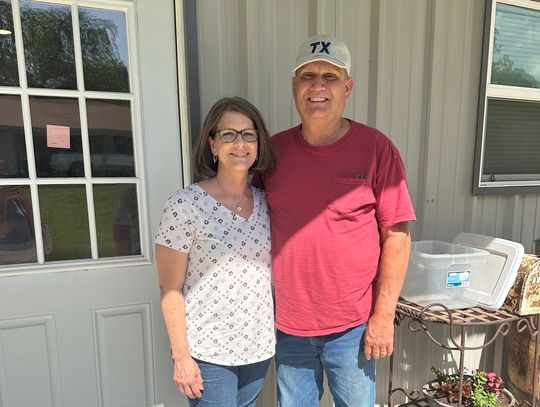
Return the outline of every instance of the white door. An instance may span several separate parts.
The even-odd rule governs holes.
[[[168,343],[161,316],[158,289],[151,244],[163,200],[181,184],[180,133],[173,2],[110,0],[73,1],[67,0],[0,0],[0,407],[94,407],[175,406],[187,405],[172,383]]]

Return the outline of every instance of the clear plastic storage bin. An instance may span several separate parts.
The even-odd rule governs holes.
[[[422,305],[434,303],[440,303],[452,309],[472,307],[477,305],[477,301],[471,299],[467,292],[476,275],[480,275],[489,253],[484,250],[452,243],[437,241],[419,241],[412,243],[409,266],[401,296],[407,300]]]

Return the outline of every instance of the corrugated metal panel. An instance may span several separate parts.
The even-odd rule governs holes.
[[[456,1],[450,2],[438,1],[434,3],[433,24],[433,50],[430,76],[431,88],[429,92],[428,115],[427,119],[428,133],[426,155],[423,160],[425,164],[425,203],[421,225],[422,238],[451,241],[459,231],[469,230],[470,224],[466,218],[467,202],[472,198],[471,189],[475,136],[477,102],[478,98],[483,16],[483,1]]]
[[[428,1],[420,0],[397,2],[390,0],[382,0],[379,9],[377,55],[377,71],[375,100],[368,101],[376,107],[375,115],[376,121],[373,125],[391,137],[400,150],[407,169],[408,183],[414,206],[420,219],[418,195],[422,186],[422,158],[426,136],[423,120],[425,110],[428,81],[426,60],[429,56],[429,41],[428,30],[431,7]],[[426,339],[424,335],[410,333],[406,327],[398,327],[396,331],[393,383],[394,387],[412,388],[416,384],[413,377],[422,377],[422,361],[430,365],[432,358],[426,357],[426,349],[432,349],[440,358],[440,350],[426,344]],[[377,402],[382,404],[386,403],[388,391],[388,361],[378,362],[377,379]],[[413,225],[413,236],[417,235],[417,225]],[[417,355],[422,355],[419,360],[415,360]],[[398,396],[395,401],[401,400]]]
[[[488,196],[472,196],[473,163],[480,73],[484,0],[273,0],[214,0],[197,2],[198,23],[201,111],[203,115],[220,96],[237,94],[248,98],[260,108],[272,133],[299,123],[290,90],[291,69],[299,42],[316,32],[334,34],[348,43],[352,55],[355,86],[346,111],[346,116],[374,125],[391,137],[402,153],[407,168],[410,191],[419,221],[413,227],[413,240],[432,239],[451,241],[459,232],[469,231],[521,241],[530,252],[534,238],[540,237],[540,194]],[[429,367],[457,364],[457,357],[428,344],[424,334],[411,334],[403,328],[398,328],[396,341],[397,357],[394,384],[417,385],[430,376]],[[387,391],[387,362],[378,363],[377,403],[385,404]],[[493,349],[468,354],[466,364],[472,366],[493,362]],[[272,373],[259,405],[270,406],[276,405]],[[471,340],[481,344],[484,331],[478,330],[471,334]],[[435,327],[437,334],[444,335],[449,333],[441,327]],[[331,400],[326,396],[320,406],[331,406]]]
[[[373,125],[391,137],[400,150],[407,169],[408,184],[413,203],[419,215],[422,208],[420,197],[422,187],[422,179],[424,147],[426,143],[425,116],[427,100],[427,91],[429,84],[426,61],[429,57],[429,43],[428,28],[431,8],[429,2],[424,0],[417,0],[406,2],[397,2],[389,0],[383,0],[380,4],[377,78],[375,100],[369,100],[376,108],[376,121]],[[413,225],[413,237],[418,236],[417,225]]]

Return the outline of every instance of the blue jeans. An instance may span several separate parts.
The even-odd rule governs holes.
[[[277,335],[277,345],[276,360],[278,391],[278,407],[316,407],[323,394],[323,371],[326,373],[330,390],[334,399],[335,407],[373,407],[375,395],[375,360],[366,361],[363,352],[363,336],[366,324],[339,333],[312,337],[303,337],[288,335],[278,330]]]
[[[224,366],[210,363],[199,360],[196,361],[201,371],[203,382],[203,395],[201,399],[188,399],[190,407],[205,407],[209,406],[230,407],[251,407],[255,405],[271,360],[269,359],[264,361],[246,365],[238,366]]]

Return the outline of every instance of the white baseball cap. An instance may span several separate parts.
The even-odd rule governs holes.
[[[332,36],[328,35],[320,34],[309,38],[299,46],[296,58],[296,63],[293,72],[294,72],[299,68],[308,63],[316,61],[326,61],[338,67],[345,69],[348,75],[350,75],[351,63],[351,59],[349,51],[346,44]]]

